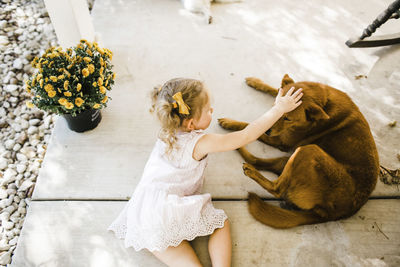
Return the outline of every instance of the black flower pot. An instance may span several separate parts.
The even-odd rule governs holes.
[[[101,114],[100,110],[94,109],[89,109],[77,114],[74,118],[72,115],[68,114],[63,114],[63,116],[66,120],[70,129],[76,132],[83,132],[94,129],[100,123],[101,119]]]

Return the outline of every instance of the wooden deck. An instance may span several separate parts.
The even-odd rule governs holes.
[[[245,86],[244,77],[256,76],[278,87],[283,74],[288,73],[296,80],[309,80],[327,83],[348,93],[358,105],[370,124],[379,152],[381,164],[391,168],[400,168],[396,155],[399,148],[400,127],[387,127],[389,121],[400,120],[400,93],[397,82],[391,78],[394,72],[400,72],[400,48],[370,49],[349,49],[344,43],[351,35],[356,35],[392,1],[388,0],[381,1],[363,0],[330,2],[315,0],[300,4],[296,1],[248,0],[233,4],[216,4],[212,6],[213,24],[207,26],[198,20],[183,15],[180,0],[146,0],[128,1],[96,0],[92,13],[96,31],[101,34],[104,46],[114,51],[113,61],[117,77],[108,108],[102,111],[103,120],[95,130],[81,134],[69,131],[62,117],[56,123],[12,263],[12,267],[33,266],[162,266],[150,253],[124,249],[123,242],[105,230],[121,210],[141,177],[142,171],[157,136],[158,124],[148,112],[150,105],[149,92],[154,86],[174,77],[189,77],[204,80],[213,95],[214,119],[210,127],[209,132],[225,132],[215,123],[218,117],[229,117],[250,122],[271,107],[274,99]],[[230,218],[233,241],[233,266],[400,266],[400,192],[397,187],[385,185],[379,181],[370,201],[354,216],[346,220],[284,230],[276,230],[256,222],[247,211],[246,202],[247,192],[252,191],[269,199],[273,197],[242,173],[243,160],[236,151],[210,155],[203,192],[211,192],[216,207],[224,209]],[[249,145],[249,150],[260,156],[273,157],[284,153],[257,142]],[[193,245],[205,266],[210,266],[206,245],[207,237],[194,240]],[[393,32],[397,26],[389,23],[379,31]],[[359,74],[367,75],[368,79],[354,79]],[[263,172],[270,178],[276,177],[273,173]]]

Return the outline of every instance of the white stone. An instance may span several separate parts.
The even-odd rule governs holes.
[[[5,20],[1,20],[0,23],[0,29],[4,29],[6,27],[7,23],[7,21]]]
[[[0,239],[0,251],[7,251],[11,248],[10,247],[7,243],[6,240],[2,239],[1,241]]]
[[[10,263],[11,261],[11,251],[7,251],[9,252],[6,252],[0,255],[0,264],[5,265]]]
[[[22,129],[27,129],[29,126],[29,122],[28,121],[23,119],[24,120],[21,120],[20,124]]]
[[[24,191],[25,191],[35,183],[31,182],[33,181],[28,180],[24,181],[21,185],[18,190],[19,192]]]
[[[6,211],[3,211],[0,215],[0,220],[3,221],[8,221],[10,217],[10,213]]]
[[[17,192],[15,188],[9,188],[6,190],[7,194],[8,195],[15,195]]]
[[[35,126],[30,126],[28,129],[27,133],[30,135],[34,134],[38,132],[38,128]]]
[[[14,170],[9,168],[4,172],[2,181],[1,182],[2,185],[6,185],[16,180],[16,178],[17,172]]]
[[[11,150],[13,148],[15,144],[15,140],[9,139],[10,140],[6,140],[4,144],[5,144],[6,149]]]
[[[0,207],[1,209],[5,209],[7,207],[11,204],[12,200],[9,200],[8,198],[6,199],[0,200]]]
[[[8,197],[7,191],[5,189],[1,188],[0,189],[0,199],[4,199]]]
[[[9,42],[8,38],[6,37],[8,36],[0,35],[0,48],[3,46],[7,45]]]
[[[12,127],[15,131],[16,132],[21,132],[22,128],[20,124],[16,123],[15,123],[11,125],[13,126]]]
[[[7,166],[8,165],[7,161],[8,163],[7,159],[2,156],[0,158],[0,170],[4,170]]]
[[[41,120],[37,119],[33,119],[29,120],[29,125],[34,126],[35,126],[39,124]]]
[[[14,151],[16,152],[20,150],[22,146],[20,146],[22,145],[18,143],[14,145],[13,150]]]
[[[14,227],[14,223],[10,221],[5,221],[7,222],[3,222],[2,225],[4,228],[4,229],[9,230],[13,228]]]
[[[17,155],[16,155],[18,160],[24,162],[28,161],[27,160],[27,156],[21,153],[17,153]]]
[[[18,164],[16,167],[18,173],[23,173],[26,169],[27,168],[26,164]]]
[[[18,236],[15,236],[14,238],[9,241],[9,245],[12,246],[16,245],[18,240]]]
[[[16,69],[22,69],[23,65],[22,60],[18,58],[14,60],[13,64],[13,68]]]
[[[13,84],[10,84],[5,86],[5,91],[10,92],[16,91],[18,88],[18,86]]]
[[[22,214],[26,214],[26,208],[23,207],[19,207],[18,210],[19,213]],[[21,200],[22,202],[22,199]]]
[[[13,198],[15,204],[16,202],[18,204],[20,201],[21,200],[19,196],[14,196],[14,200]]]

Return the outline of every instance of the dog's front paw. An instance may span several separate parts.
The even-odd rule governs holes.
[[[256,88],[256,89],[262,85],[263,83],[260,79],[253,77],[247,77],[246,79],[245,77],[246,83],[247,85],[251,87]]]
[[[218,121],[219,125],[223,128],[229,130],[234,130],[234,126],[236,121],[233,120],[228,118],[219,118]]]
[[[248,163],[243,163],[243,170],[245,175],[251,178],[256,176],[256,175],[258,172],[254,166]]]

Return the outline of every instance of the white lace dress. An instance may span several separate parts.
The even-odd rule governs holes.
[[[113,230],[118,238],[124,239],[125,247],[132,247],[137,251],[145,248],[151,251],[161,251],[170,246],[177,246],[184,240],[192,240],[196,237],[212,234],[215,229],[222,228],[227,217],[224,211],[213,207],[210,194],[200,194],[203,181],[203,175],[207,162],[207,157],[198,162],[192,158],[193,149],[200,137],[205,134],[201,131],[194,131],[187,133],[177,133],[177,148],[172,151],[168,158],[164,152],[167,145],[162,141],[158,139],[144,169],[143,175],[130,200],[119,215],[107,230]]]

